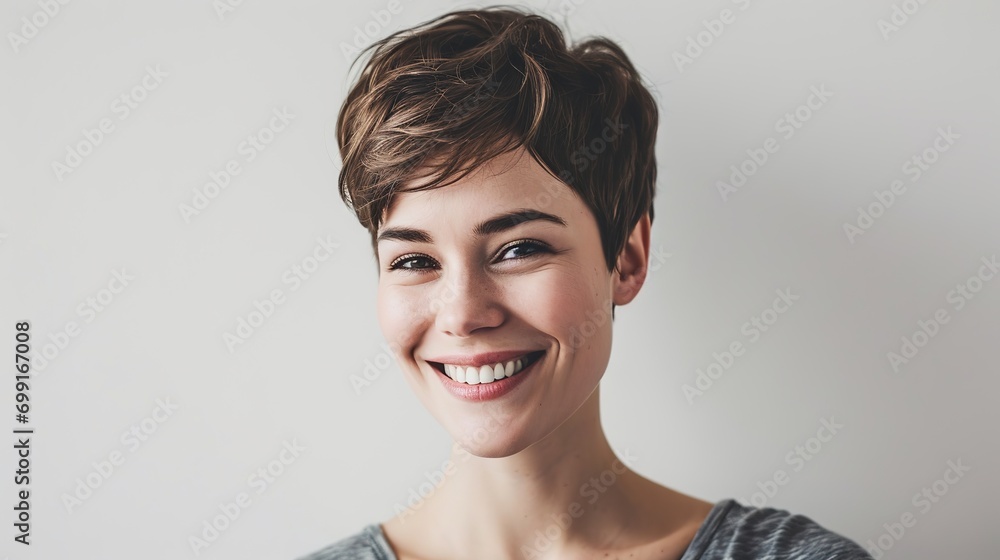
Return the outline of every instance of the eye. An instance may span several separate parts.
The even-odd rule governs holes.
[[[536,254],[551,252],[550,248],[542,242],[528,239],[523,239],[506,244],[498,253],[498,262],[524,259]],[[416,272],[428,270],[432,270],[438,266],[437,261],[425,255],[417,253],[408,253],[395,259],[388,265],[387,270],[394,271]],[[509,258],[501,258],[507,255],[513,255]]]
[[[503,260],[514,260],[528,257],[534,254],[549,252],[548,246],[543,243],[534,240],[526,239],[522,239],[511,243],[503,247],[500,252],[500,256],[506,255],[516,251],[522,254],[518,256],[515,256],[511,259],[500,259]]]
[[[411,253],[399,257],[391,262],[388,266],[388,270],[392,271],[397,270],[412,272],[430,268],[437,262],[424,255]],[[434,263],[430,266],[420,266],[420,263]]]

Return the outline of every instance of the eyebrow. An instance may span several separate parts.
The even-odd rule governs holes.
[[[527,222],[540,220],[566,226],[566,222],[561,218],[552,214],[532,209],[524,208],[507,212],[489,219],[477,225],[473,231],[475,236],[481,237],[502,232]],[[386,240],[396,240],[421,243],[433,243],[432,237],[427,231],[418,229],[402,227],[391,227],[383,230],[376,239],[376,243]]]

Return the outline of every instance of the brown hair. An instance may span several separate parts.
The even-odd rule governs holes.
[[[373,55],[345,99],[337,119],[337,139],[343,165],[338,180],[341,197],[371,234],[373,248],[377,256],[376,233],[394,194],[420,169],[427,168],[432,181],[405,190],[423,190],[450,185],[498,155],[524,146],[539,164],[577,193],[596,217],[609,272],[613,269],[632,229],[647,211],[652,221],[656,177],[655,140],[658,122],[657,104],[620,46],[603,37],[593,37],[568,48],[561,30],[547,18],[507,6],[495,6],[478,10],[455,11],[395,33],[370,45],[357,57],[374,48]]]

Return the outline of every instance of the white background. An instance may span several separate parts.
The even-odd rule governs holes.
[[[36,349],[52,343],[45,365],[36,360],[31,387],[31,547],[13,543],[14,437],[0,454],[4,533],[0,553],[13,558],[195,558],[188,540],[242,491],[253,501],[199,556],[206,558],[294,558],[389,518],[447,457],[449,438],[412,395],[385,350],[374,312],[376,276],[368,235],[338,198],[333,122],[350,82],[344,47],[371,29],[376,38],[468,4],[405,1],[383,26],[374,15],[386,2],[248,1],[221,16],[211,2],[71,2],[50,18],[34,0],[7,2],[0,18],[2,169],[0,208],[0,355],[13,364],[15,321],[29,320]],[[1000,251],[997,110],[1000,4],[987,0],[927,1],[896,32],[879,29],[901,0],[656,2],[580,0],[527,3],[562,22],[574,40],[599,33],[619,42],[644,74],[660,105],[659,176],[652,246],[664,254],[636,302],[617,310],[613,353],[602,391],[606,429],[613,445],[636,457],[635,469],[658,482],[710,501],[750,497],[781,468],[790,478],[765,505],[801,513],[859,542],[891,543],[885,558],[994,558],[998,540],[990,525],[998,495],[997,398],[1000,278],[972,285],[981,290],[959,310],[947,295]],[[781,147],[725,202],[716,186],[770,136]],[[749,349],[691,403],[681,389],[737,339]],[[275,288],[285,301],[232,353],[223,338]],[[786,287],[801,298],[754,343],[740,330]],[[950,319],[896,372],[887,357],[940,308]],[[188,221],[180,211],[231,158],[240,161],[242,172]],[[861,234],[850,239],[843,229],[898,178],[908,189]],[[276,107],[295,117],[253,161],[238,151],[241,142],[267,125]],[[916,182],[902,167],[949,127],[959,137]],[[785,458],[831,418],[845,426],[796,472]],[[822,85],[834,95],[787,139],[775,126]],[[311,255],[319,237],[340,245],[294,292],[282,275]],[[926,512],[911,501],[958,460],[971,468]],[[304,449],[262,493],[247,480],[294,440]],[[167,398],[179,407],[136,449],[120,439]],[[115,126],[69,174],[52,170],[105,117]],[[688,64],[674,58],[725,8],[736,18]],[[84,500],[68,509],[65,499],[116,450],[125,460]],[[141,84],[149,66],[167,74],[125,118],[115,99]],[[15,429],[13,368],[8,366],[0,383],[0,427]],[[884,528],[909,511],[917,522],[897,540]],[[351,383],[367,363],[385,365],[360,392]],[[107,304],[113,274],[123,268],[134,278]],[[47,22],[25,43],[10,39],[33,18]],[[107,303],[98,314],[80,313],[92,296]],[[78,335],[59,336],[72,321]]]

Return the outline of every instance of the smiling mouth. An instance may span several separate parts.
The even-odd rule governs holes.
[[[529,353],[513,360],[475,367],[458,366],[436,362],[428,362],[432,367],[456,382],[472,385],[492,383],[516,375],[539,359],[546,352],[542,350]]]

